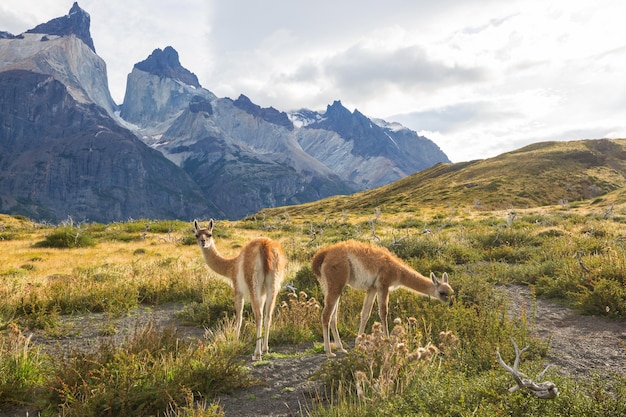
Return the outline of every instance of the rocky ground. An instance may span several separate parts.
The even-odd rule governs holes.
[[[579,315],[569,308],[544,300],[533,300],[528,287],[512,286],[503,289],[510,295],[514,314],[526,311],[532,331],[538,336],[550,342],[550,351],[546,361],[555,365],[559,371],[578,377],[584,377],[594,372],[626,373],[626,322]],[[262,416],[289,416],[306,415],[317,398],[321,398],[320,385],[309,380],[313,373],[326,359],[324,354],[304,353],[312,346],[290,346],[273,349],[279,354],[259,364],[254,364],[249,357],[245,359],[253,374],[261,383],[229,395],[220,396],[217,400],[224,410],[227,417]],[[34,342],[46,344],[52,352],[61,355],[69,349],[88,349],[101,343],[99,333],[107,319],[102,315],[72,317],[72,325],[77,327],[76,337],[65,339],[63,346],[40,335],[34,335]],[[181,305],[170,305],[157,308],[142,308],[135,314],[116,323],[117,331],[115,337],[124,337],[137,326],[153,321],[160,325],[176,324],[175,313],[180,310]],[[0,411],[0,417],[36,415],[33,410],[13,410],[4,412]],[[190,337],[202,337],[204,332],[196,327],[180,326],[180,330]]]

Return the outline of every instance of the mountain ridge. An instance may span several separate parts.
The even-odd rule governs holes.
[[[243,217],[268,205],[297,204],[337,194],[350,194],[355,191],[388,183],[433,163],[449,160],[444,153],[431,141],[407,129],[389,128],[390,124],[373,121],[357,111],[350,112],[337,101],[324,114],[308,111],[318,123],[330,120],[327,125],[295,124],[299,117],[270,107],[264,109],[242,94],[237,99],[219,98],[205,88],[187,85],[162,74],[150,74],[136,64],[129,77],[121,113],[122,118],[139,126],[135,131],[144,142],[157,149],[187,172],[227,212],[236,217]],[[320,139],[320,133],[334,143],[329,149]],[[223,193],[227,190],[235,191],[244,195],[228,196]],[[226,186],[224,177],[230,179],[231,187]],[[387,147],[376,145],[375,142],[387,143]],[[333,151],[331,158],[323,152]]]
[[[145,192],[146,175],[154,179],[154,187],[169,195],[156,193],[173,218],[186,218],[194,212],[214,217],[240,218],[266,207],[299,204],[334,195],[343,195],[389,183],[434,163],[448,160],[444,153],[431,141],[407,129],[371,119],[357,111],[350,112],[337,100],[323,113],[302,110],[299,114],[312,116],[308,123],[302,123],[297,116],[271,107],[263,108],[242,94],[237,99],[221,98],[201,86],[195,74],[184,67],[174,47],[156,48],[143,60],[135,64],[128,76],[123,103],[119,106],[110,98],[105,63],[97,54],[89,30],[91,17],[75,1],[68,15],[53,19],[17,36],[2,32],[0,39],[0,82],[4,82],[6,102],[0,120],[4,125],[5,169],[0,164],[0,178],[14,178],[15,172],[27,172],[28,166],[17,166],[9,161],[23,161],[9,143],[30,140],[22,136],[31,123],[39,123],[34,141],[51,137],[68,147],[71,141],[77,149],[62,148],[72,158],[66,161],[72,169],[55,171],[57,185],[49,181],[47,194],[40,191],[30,195],[38,197],[27,204],[5,204],[3,210],[20,207],[38,214],[36,207],[55,207],[57,220],[73,206],[76,188],[60,194],[62,187],[82,187],[76,179],[85,177],[82,200],[92,213],[82,209],[76,212],[79,219],[115,220],[138,215],[136,207],[152,207],[156,204]],[[56,81],[65,87],[54,84],[54,94],[27,97],[37,110],[37,120],[18,122],[12,109],[24,98],[10,95],[8,79],[20,86],[16,90],[25,95],[35,79]],[[109,217],[98,207],[97,176],[113,175],[125,191],[115,194],[145,200],[121,205]],[[112,146],[101,161],[97,175],[88,163],[91,153],[82,153],[80,142],[91,143],[96,137]],[[14,190],[15,182],[0,182],[0,195],[32,191],[35,184],[21,182],[23,190]],[[33,155],[44,167],[48,162],[45,152],[62,159],[59,148],[41,148],[42,155]],[[181,181],[181,188],[190,200],[181,205],[179,193],[161,172]],[[158,153],[151,153],[134,143],[136,151],[126,152],[132,136]],[[53,97],[65,103],[60,109],[47,108],[42,100]],[[58,130],[71,120],[71,125],[85,128],[81,131],[70,130],[66,139]],[[98,120],[105,130],[93,129],[86,121]],[[111,171],[111,164],[124,161],[119,172]],[[121,153],[117,162],[113,156],[116,142]],[[156,163],[160,156],[173,164]],[[49,199],[54,195],[59,199],[59,204]],[[151,172],[147,165],[162,171]],[[116,132],[111,137],[103,131]],[[33,115],[23,114],[26,120]]]
[[[197,88],[201,87],[197,76],[185,68],[180,64],[178,52],[169,45],[162,50],[159,48],[155,49],[149,57],[133,66],[138,69],[160,77],[166,77],[174,79]]]

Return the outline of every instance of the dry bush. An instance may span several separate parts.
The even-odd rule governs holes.
[[[328,361],[315,376],[320,379],[328,386],[337,390],[355,391],[359,400],[365,402],[384,400],[403,394],[404,390],[436,359],[442,360],[459,346],[459,339],[451,332],[441,332],[440,337],[440,346],[429,343],[423,343],[423,337],[417,320],[412,317],[404,325],[399,318],[394,321],[395,325],[388,338],[384,336],[381,323],[374,323],[371,333],[358,336],[354,348],[348,352],[347,356],[337,361]]]
[[[321,308],[319,302],[313,297],[309,297],[303,290],[298,293],[290,292],[287,297],[287,301],[282,301],[276,310],[272,326],[272,331],[270,337],[274,344],[298,344],[318,340],[321,336],[321,327],[320,316]]]

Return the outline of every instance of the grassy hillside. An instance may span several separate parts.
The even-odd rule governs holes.
[[[612,140],[605,139],[562,142],[549,142],[535,144],[489,159],[451,164],[440,164],[383,187],[359,193],[346,197],[335,197],[299,206],[264,210],[268,215],[284,212],[294,215],[307,215],[330,211],[370,212],[379,207],[383,212],[398,212],[415,211],[425,207],[469,207],[484,210],[519,209],[552,205],[561,205],[596,198],[626,186],[626,139]],[[619,201],[624,199],[622,194]]]

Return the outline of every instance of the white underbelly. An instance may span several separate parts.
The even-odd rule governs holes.
[[[358,259],[354,257],[350,257],[351,274],[349,279],[348,284],[352,287],[359,290],[366,290],[374,286],[377,278],[376,273],[367,269]]]

